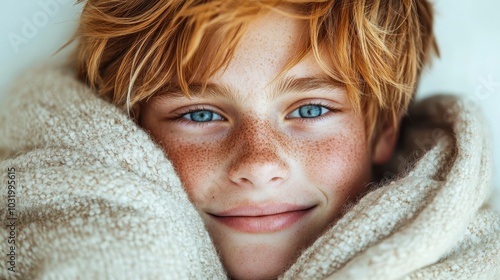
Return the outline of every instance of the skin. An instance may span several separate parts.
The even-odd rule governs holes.
[[[310,245],[325,229],[339,218],[345,203],[363,194],[372,176],[372,165],[388,159],[393,149],[394,129],[385,129],[374,144],[367,139],[363,117],[355,113],[344,90],[333,85],[325,85],[309,90],[290,90],[278,95],[276,76],[288,60],[306,39],[303,22],[275,14],[269,14],[258,19],[250,25],[227,68],[216,73],[208,82],[224,87],[228,92],[200,95],[194,93],[191,99],[179,94],[166,94],[152,98],[141,106],[140,124],[164,149],[179,175],[191,200],[201,215],[229,273],[235,279],[274,279],[295,260],[302,249]],[[213,215],[238,207],[254,206],[265,207],[283,203],[312,207],[296,223],[282,230],[256,233],[241,232],[219,222]],[[324,74],[312,56],[307,57],[285,73],[282,78],[296,79],[320,77]],[[298,111],[308,104],[315,104],[311,108],[321,110],[322,116],[305,119]],[[216,113],[206,122],[193,121],[193,110]]]

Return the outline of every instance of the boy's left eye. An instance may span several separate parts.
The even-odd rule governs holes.
[[[310,104],[311,105],[307,105],[301,106],[292,112],[287,116],[290,118],[316,118],[321,116],[331,111],[327,108],[323,106]]]

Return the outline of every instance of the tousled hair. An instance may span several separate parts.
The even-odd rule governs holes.
[[[164,86],[176,81],[185,94],[189,95],[189,86],[194,82],[203,84],[218,70],[228,64],[249,23],[254,19],[271,10],[307,21],[309,39],[303,48],[284,67],[282,73],[296,64],[306,55],[312,53],[320,66],[330,78],[345,87],[349,100],[355,109],[363,113],[368,136],[378,132],[383,124],[397,125],[398,120],[405,112],[411,100],[422,69],[433,51],[438,55],[438,49],[433,33],[433,13],[431,4],[426,0],[266,0],[238,1],[234,0],[86,0],[76,37],[78,44],[75,56],[79,78],[87,83],[101,95],[128,112],[136,105],[161,91]]]

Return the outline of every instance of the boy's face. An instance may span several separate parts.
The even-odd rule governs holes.
[[[228,67],[221,70],[209,80],[208,93],[202,96],[193,91],[191,100],[180,93],[154,97],[141,107],[141,124],[165,150],[176,169],[192,202],[200,213],[229,273],[236,278],[268,278],[277,276],[339,216],[346,202],[361,194],[370,180],[372,163],[379,155],[372,154],[365,130],[363,117],[354,112],[343,89],[329,84],[322,78],[324,74],[312,56],[308,56],[277,80],[273,80],[287,61],[307,38],[302,22],[273,13],[261,18],[251,24]]]

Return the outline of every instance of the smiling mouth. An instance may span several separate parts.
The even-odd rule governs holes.
[[[250,210],[252,211],[238,210],[230,211],[223,214],[210,214],[211,217],[218,222],[236,231],[248,233],[270,233],[285,230],[298,222],[307,216],[315,206],[312,207],[273,213],[275,211],[269,211],[269,214],[245,214],[242,212],[249,212],[253,213],[262,211],[258,211]],[[231,214],[233,213],[242,213],[240,214]]]

